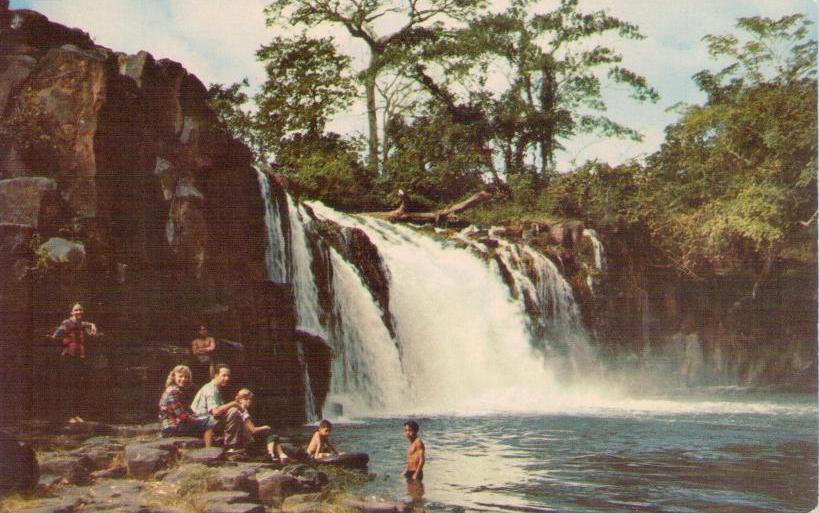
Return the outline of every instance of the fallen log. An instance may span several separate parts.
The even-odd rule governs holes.
[[[436,223],[457,220],[457,214],[474,206],[489,200],[492,196],[488,191],[481,191],[458,203],[449,206],[440,210],[428,212],[408,212],[406,205],[406,195],[403,190],[399,190],[398,194],[401,199],[401,204],[397,209],[386,212],[373,212],[363,214],[369,216],[383,219],[394,222]]]

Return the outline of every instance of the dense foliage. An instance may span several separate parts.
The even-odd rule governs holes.
[[[377,0],[363,3],[281,0],[270,6],[268,15],[288,13],[283,19],[299,27],[339,24],[370,46],[370,66],[355,74],[350,57],[340,54],[330,39],[278,38],[258,51],[270,77],[254,100],[258,110],[250,114],[242,84],[212,87],[213,102],[229,129],[247,141],[264,161],[272,156],[304,193],[345,209],[389,209],[398,188],[412,195],[416,208],[435,209],[486,187],[502,192],[493,203],[470,211],[472,221],[490,223],[519,219],[578,218],[595,227],[636,231],[669,263],[690,276],[745,270],[763,279],[775,259],[812,257],[815,252],[817,121],[816,46],[809,23],[801,14],[772,19],[758,17],[738,19],[736,34],[703,37],[711,55],[727,66],[698,73],[693,78],[708,99],[701,105],[678,105],[679,120],[668,127],[662,148],[644,161],[615,167],[590,162],[567,174],[555,174],[552,161],[562,142],[584,132],[638,138],[640,134],[606,117],[600,90],[605,81],[628,85],[636,101],[657,100],[657,94],[643,78],[620,66],[621,56],[615,49],[595,42],[604,33],[623,38],[641,38],[637,27],[601,12],[581,13],[575,0],[563,0],[554,11],[535,15],[531,0],[514,0],[506,10],[488,14],[475,8],[479,2],[411,2],[408,10],[396,11]],[[366,139],[347,139],[325,131],[328,120],[350,104],[361,85],[370,108],[377,91],[383,116],[380,125],[371,123]],[[403,29],[378,37],[373,24],[386,13],[405,15]],[[488,87],[492,69],[504,69],[507,88]],[[441,18],[461,23],[441,25]]]

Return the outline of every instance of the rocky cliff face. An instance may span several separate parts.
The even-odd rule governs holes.
[[[530,245],[551,259],[570,283],[581,308],[584,324],[594,337],[604,362],[634,374],[666,381],[670,386],[705,385],[775,386],[803,390],[815,390],[817,377],[817,263],[782,259],[776,262],[767,278],[756,286],[759,275],[727,273],[708,278],[687,275],[667,266],[656,266],[648,243],[637,234],[616,226],[605,227],[599,234],[585,229],[579,221],[561,221],[553,223],[533,223],[473,233],[471,237],[486,244],[494,235]],[[524,298],[527,309],[532,310],[531,302]]]
[[[146,54],[126,55],[95,45],[86,33],[53,23],[32,10],[9,11],[7,2],[0,2],[0,245],[3,249],[0,282],[0,321],[7,327],[0,336],[4,398],[14,405],[32,405],[40,413],[53,407],[57,348],[44,337],[66,316],[73,301],[85,303],[87,315],[107,334],[91,348],[96,385],[146,390],[137,407],[121,405],[122,410],[151,411],[170,365],[181,360],[199,322],[208,322],[217,337],[241,343],[221,356],[237,366],[237,383],[250,386],[266,400],[260,402],[282,422],[301,420],[302,374],[290,370],[296,360],[292,290],[266,282],[264,208],[250,152],[221,129],[206,102],[206,87],[178,63]]]

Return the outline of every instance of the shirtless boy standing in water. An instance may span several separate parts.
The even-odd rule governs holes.
[[[409,441],[409,445],[407,451],[407,461],[406,465],[402,471],[402,475],[406,478],[407,488],[407,492],[416,506],[420,505],[424,494],[423,475],[423,469],[425,462],[425,447],[423,441],[418,437],[419,427],[418,423],[413,420],[408,420],[404,425],[404,433]]]
[[[423,469],[425,461],[425,447],[423,442],[418,436],[419,426],[417,422],[413,420],[408,420],[404,425],[404,433],[410,442],[407,451],[407,463],[402,473],[407,480],[412,480],[419,481],[423,480]]]

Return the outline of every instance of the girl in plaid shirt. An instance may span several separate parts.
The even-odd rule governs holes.
[[[191,384],[192,378],[190,368],[184,365],[177,365],[169,374],[166,381],[166,387],[159,401],[159,418],[162,437],[190,435],[197,435],[209,428],[209,419],[205,417],[196,417],[190,407],[183,403],[183,390]]]

